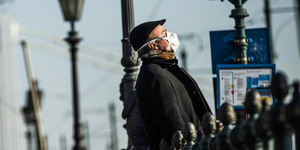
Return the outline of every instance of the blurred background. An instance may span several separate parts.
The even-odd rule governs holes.
[[[67,33],[70,29],[70,23],[64,21],[58,0],[32,0],[28,1],[22,0],[1,0],[0,5],[0,121],[0,145],[8,145],[10,150],[27,150],[26,131],[31,129],[26,126],[21,110],[26,104],[27,91],[29,87],[23,51],[20,43],[23,39],[27,44],[30,52],[34,75],[38,82],[38,87],[43,93],[41,105],[41,121],[49,150],[63,150],[70,149],[74,146],[73,134],[71,65],[68,45],[63,39],[67,37]],[[89,150],[108,149],[111,142],[111,125],[109,119],[110,105],[115,105],[116,129],[119,150],[127,147],[127,134],[123,126],[126,122],[121,117],[124,104],[120,101],[119,85],[125,73],[120,62],[122,55],[122,32],[121,1],[115,0],[108,1],[96,0],[85,0],[81,19],[74,24],[79,36],[84,39],[79,43],[78,62],[78,75],[81,115],[83,125],[83,132],[86,136],[84,143]],[[210,41],[209,32],[219,30],[234,30],[234,20],[229,16],[234,6],[227,1],[191,0],[187,1],[179,0],[133,0],[135,25],[148,21],[163,19],[168,20],[163,26],[169,31],[174,32],[181,36],[181,45],[176,53],[180,66],[184,65],[179,54],[185,49],[187,57],[187,70],[194,77],[211,107],[214,113],[214,101],[212,81]],[[272,26],[273,48],[275,55],[274,61],[277,71],[282,71],[286,73],[290,82],[299,79],[300,69],[300,61],[297,16],[298,12],[296,0],[270,0],[271,18],[270,22]],[[263,0],[248,0],[244,6],[250,15],[245,19],[246,29],[266,27],[265,5]],[[32,135],[32,142],[35,143],[35,135]]]

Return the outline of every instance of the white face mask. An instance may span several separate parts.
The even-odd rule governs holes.
[[[175,53],[179,46],[180,45],[179,40],[176,33],[168,32],[167,33],[167,37],[165,38],[169,43],[169,48],[168,46],[166,50],[169,50],[171,47],[171,51],[172,49],[174,53]]]
[[[146,43],[140,47],[137,51],[141,50],[144,47],[150,43],[153,42],[160,40],[163,40],[164,39],[168,41],[169,45],[165,50],[169,51],[168,50],[170,49],[175,53],[179,46],[180,45],[179,40],[176,33],[168,32],[167,33],[167,37],[159,38],[151,40]]]

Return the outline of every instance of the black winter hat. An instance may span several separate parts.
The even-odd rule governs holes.
[[[161,19],[163,20],[156,21],[152,21],[143,23],[135,27],[131,32],[129,36],[130,36],[130,42],[133,47],[136,51],[144,44],[146,43],[147,39],[150,34],[154,29],[155,28],[159,25],[163,25],[165,23],[166,19]]]

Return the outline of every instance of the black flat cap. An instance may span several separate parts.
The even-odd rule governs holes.
[[[154,29],[156,27],[159,25],[163,25],[165,23],[166,19],[161,19],[163,20],[156,21],[152,21],[143,23],[135,27],[131,32],[129,36],[131,45],[132,45],[135,50],[138,50],[142,45],[146,43],[147,39],[150,34]]]

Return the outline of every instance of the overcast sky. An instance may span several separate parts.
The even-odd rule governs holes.
[[[82,115],[82,121],[89,123],[91,150],[104,149],[109,141],[109,132],[110,128],[107,108],[109,103],[113,101],[116,105],[119,147],[124,149],[127,145],[127,136],[125,131],[122,127],[125,122],[120,116],[123,108],[122,103],[119,99],[119,85],[124,74],[123,68],[119,62],[122,54],[122,33],[121,4],[120,0],[103,1],[99,0],[87,0],[84,4],[82,19],[75,24],[75,28],[83,39],[79,56],[80,63],[78,64],[80,96]],[[65,38],[70,28],[70,24],[64,21],[58,1],[40,0],[21,1],[15,0],[1,6],[1,13],[11,15],[20,27],[19,40],[26,40],[31,51],[34,73],[39,82],[40,87],[45,93],[41,114],[44,131],[48,138],[49,150],[60,150],[59,143],[59,137],[63,135],[67,136],[68,150],[73,146],[73,130],[71,84],[71,69],[67,45],[62,43],[61,39]],[[188,68],[197,81],[213,110],[214,106],[212,91],[211,72],[207,72],[211,67],[210,38],[209,31],[234,29],[234,20],[228,17],[234,7],[229,1],[189,0],[147,0],[134,0],[134,7],[135,25],[152,20],[166,19],[165,28],[180,35],[186,35],[190,33],[201,35],[193,39],[181,41],[181,46],[178,51],[184,46],[188,53]],[[300,70],[298,40],[294,12],[272,14],[274,49],[278,57],[275,61],[277,70],[283,70],[288,76],[290,82],[299,78]],[[250,15],[246,20],[246,28],[256,28],[265,27],[262,0],[249,0],[244,6]],[[21,46],[17,45],[19,101],[19,109],[24,105],[25,98],[25,91],[29,88],[26,76],[25,67]],[[271,8],[294,7],[294,0],[271,0]],[[25,125],[20,117],[21,132],[25,133]],[[25,135],[21,139],[25,150]],[[91,114],[91,110],[97,109],[97,113]],[[101,68],[100,63],[105,64]],[[177,54],[179,61],[181,57]],[[93,66],[87,64],[94,64]]]

